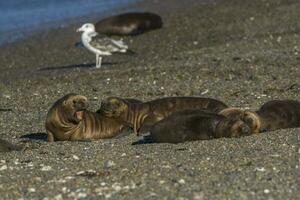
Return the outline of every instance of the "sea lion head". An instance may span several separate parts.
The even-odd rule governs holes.
[[[88,102],[86,97],[78,94],[71,93],[66,95],[60,99],[56,101],[48,113],[47,118],[52,118],[53,116],[62,122],[68,123],[72,123],[76,124],[83,119],[83,111],[87,109],[88,105]]]
[[[232,119],[224,117],[219,119],[216,129],[216,133],[217,135],[221,135],[227,137],[239,137],[249,135],[251,134],[251,130],[249,126],[243,121],[239,119]]]
[[[244,119],[245,111],[239,108],[233,107],[228,107],[230,108],[226,108],[220,111],[218,114],[222,115],[230,119],[235,120],[240,120],[238,119],[242,120]]]
[[[101,104],[101,109],[100,109],[102,113],[104,113],[105,116],[110,117],[117,118],[122,116],[123,114],[128,112],[129,108],[129,106],[128,102],[124,99],[116,97],[108,97],[108,98],[102,101]]]
[[[249,110],[245,111],[245,113],[244,120],[247,125],[251,128],[253,134],[254,133],[259,133],[261,128],[261,122],[259,116],[255,113],[257,112],[250,111]]]
[[[233,137],[237,137],[249,135],[251,134],[251,129],[244,121],[240,120],[231,120],[230,125],[231,123],[230,127],[231,126],[230,130],[232,138]]]

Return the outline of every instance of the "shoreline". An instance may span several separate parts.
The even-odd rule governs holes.
[[[90,13],[79,16],[65,17],[64,19],[60,19],[48,22],[37,24],[33,26],[33,30],[31,26],[23,27],[12,29],[5,31],[1,31],[0,33],[4,35],[6,39],[4,39],[0,38],[0,46],[6,44],[8,44],[16,42],[19,40],[26,39],[26,37],[32,37],[32,36],[42,32],[46,32],[54,29],[67,28],[68,26],[72,26],[72,24],[78,23],[87,20],[94,20],[108,16],[113,13],[116,13],[129,8],[136,4],[138,2],[132,2],[125,5],[119,5],[119,6],[115,8],[111,8],[110,10],[104,10],[100,12],[93,11]],[[8,38],[10,34],[16,34],[14,35],[16,36]],[[140,1],[142,0],[138,0],[136,1]]]
[[[188,1],[184,6],[179,1],[167,0],[162,2],[154,0],[135,5],[142,10],[143,6],[162,15],[164,24],[163,28],[135,37],[124,38],[124,42],[138,54],[134,56],[117,55],[103,58],[103,68],[95,69],[95,56],[85,49],[76,49],[73,45],[81,36],[74,31],[79,24],[74,23],[69,27],[42,32],[12,44],[0,46],[0,108],[10,108],[11,112],[0,112],[0,137],[16,145],[24,144],[25,150],[1,154],[0,165],[0,194],[3,199],[121,199],[295,199],[300,196],[299,183],[299,170],[300,128],[285,129],[239,138],[227,138],[172,144],[131,145],[139,139],[134,134],[116,139],[87,142],[59,142],[49,143],[37,138],[45,135],[45,115],[55,100],[70,92],[86,95],[90,101],[90,110],[95,111],[100,107],[101,100],[109,96],[116,96],[140,99],[145,101],[166,96],[204,96],[218,99],[231,106],[253,109],[272,99],[300,99],[300,33],[299,14],[300,4],[297,0],[287,2],[282,0],[247,0],[242,2],[234,0],[220,0],[202,5],[195,0]],[[166,6],[172,3],[172,9]],[[33,136],[37,139],[27,139]]]

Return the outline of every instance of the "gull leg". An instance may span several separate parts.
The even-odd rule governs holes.
[[[96,55],[96,68],[100,68],[101,66],[102,57],[99,56],[101,55]]]
[[[102,57],[99,56],[98,60],[99,64],[98,65],[100,69],[102,62]]]
[[[99,56],[100,55],[96,54],[96,68],[100,68],[98,66],[99,59]]]

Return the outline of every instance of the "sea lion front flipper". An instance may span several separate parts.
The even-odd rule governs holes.
[[[49,131],[47,131],[47,141],[50,142],[54,142],[54,138],[53,133],[52,133]]]

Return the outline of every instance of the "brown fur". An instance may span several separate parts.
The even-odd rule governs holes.
[[[247,111],[237,108],[229,108],[222,110],[219,114],[223,115],[232,119],[235,118],[239,118],[245,122],[251,129],[253,133],[258,133],[266,131],[270,131],[280,129],[289,128],[300,127],[300,102],[293,100],[272,100],[262,105],[259,110],[255,111],[245,110]]]
[[[97,32],[100,33],[108,35],[137,35],[142,33],[148,31],[160,28],[162,27],[162,22],[161,17],[156,14],[152,13],[144,12],[146,13],[127,13],[119,15],[106,18],[96,23],[95,26]]]
[[[254,124],[256,124],[257,128],[260,132],[265,131],[270,131],[279,129],[290,128],[300,127],[300,103],[299,101],[291,100],[274,100],[266,103],[262,105],[258,111],[254,112],[252,112],[252,117],[248,113],[250,120],[254,121]]]
[[[195,140],[204,140],[216,138],[227,137],[238,137],[251,134],[251,130],[243,121],[239,120],[235,120],[229,119],[221,115],[201,110],[187,110],[174,113],[162,120],[156,123],[153,127],[150,132],[150,136],[146,137],[152,142],[176,143]]]
[[[146,102],[138,104],[131,103],[124,99],[116,97],[110,97],[101,103],[101,110],[106,116],[116,118],[130,126],[134,128],[134,133],[137,134],[142,126],[147,127],[151,127],[154,123],[163,119],[173,113],[177,111],[192,109],[202,109],[217,113],[218,112],[228,107],[227,105],[220,101],[214,99],[197,97],[169,97]]]
[[[111,138],[121,133],[124,127],[122,123],[114,119],[110,118],[104,116],[99,113],[91,112],[86,110],[88,106],[87,102],[87,98],[83,96],[75,94],[68,94],[55,102],[48,112],[45,125],[48,136],[48,141],[52,142],[56,140],[75,140],[98,139]]]

